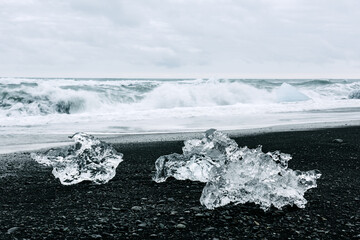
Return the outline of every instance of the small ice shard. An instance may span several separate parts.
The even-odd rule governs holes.
[[[208,182],[203,190],[200,202],[208,208],[213,209],[231,203],[239,204],[249,202],[253,202],[260,205],[261,208],[265,210],[269,209],[271,205],[280,209],[286,205],[295,205],[301,208],[305,207],[306,201],[304,194],[308,189],[316,187],[316,181],[321,175],[318,171],[314,170],[305,172],[297,171],[288,168],[288,162],[292,157],[288,154],[280,153],[279,151],[264,153],[260,146],[255,149],[250,149],[246,147],[239,148],[236,142],[228,137],[227,135],[215,130],[207,130],[204,138],[200,140],[195,139],[186,141],[183,150],[183,154],[172,154],[160,157],[155,164],[156,168],[156,172],[153,180],[157,182],[163,182],[170,176],[180,180],[188,179],[195,181]]]
[[[56,150],[52,149],[48,150],[45,154],[40,154],[32,153],[31,156],[34,160],[41,164],[52,166],[53,170],[52,172],[56,179],[58,177],[63,185],[69,185],[78,183],[85,180],[92,181],[97,184],[102,184],[106,183],[114,177],[116,173],[116,169],[119,163],[123,161],[123,154],[119,153],[110,145],[90,135],[83,133],[76,133],[71,137],[69,137],[75,141],[75,145],[69,147]]]
[[[335,139],[331,142],[336,143],[342,143],[345,141],[342,139]]]

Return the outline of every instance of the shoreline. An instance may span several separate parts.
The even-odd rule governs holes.
[[[239,145],[254,148],[261,144],[264,152],[277,150],[291,154],[293,158],[289,163],[289,168],[305,171],[315,169],[321,170],[322,176],[318,181],[318,187],[306,192],[305,197],[308,202],[304,209],[289,206],[280,210],[273,208],[266,212],[262,211],[256,204],[229,205],[213,210],[206,209],[198,202],[205,183],[169,179],[163,183],[156,183],[151,180],[155,170],[154,161],[162,155],[173,153],[182,153],[183,141],[167,141],[127,143],[114,144],[115,149],[124,154],[124,160],[116,170],[116,176],[106,184],[100,186],[85,182],[65,187],[52,175],[50,167],[45,167],[31,160],[30,153],[25,152],[1,155],[0,170],[7,175],[0,177],[0,204],[3,208],[0,212],[0,234],[5,239],[161,239],[236,239],[240,236],[245,239],[358,239],[360,231],[360,209],[356,207],[360,202],[360,178],[358,177],[360,156],[360,126],[356,127],[329,128],[320,130],[277,132],[251,135],[233,138]],[[340,137],[344,142],[333,142]]]
[[[164,141],[166,142],[171,141],[181,141],[203,137],[203,133],[208,129],[204,129],[204,131],[174,132],[139,133],[125,133],[121,134],[105,133],[95,133],[87,132],[90,134],[100,139],[101,140],[111,144],[128,143],[142,143]],[[256,135],[268,133],[301,131],[314,131],[324,129],[353,127],[360,126],[360,120],[354,120],[352,121],[322,122],[303,124],[287,124],[264,127],[245,129],[240,129],[224,130],[220,128],[216,129],[227,134],[231,137],[236,137]],[[46,149],[67,146],[73,144],[73,141],[68,139],[69,134],[58,134],[60,141],[41,142],[26,144],[5,145],[0,147],[0,155],[19,152],[26,152],[46,150]],[[41,135],[45,136],[48,134],[43,134]],[[57,134],[52,134],[53,136]]]
[[[231,137],[241,137],[246,136],[280,132],[307,131],[314,131],[324,129],[334,128],[338,128],[355,127],[360,126],[360,120],[354,120],[352,121],[326,122],[313,123],[305,124],[292,124],[276,125],[272,126],[255,128],[247,129],[241,129],[223,130],[220,128],[216,129],[227,134]],[[207,129],[203,131],[187,132],[163,133],[144,133],[124,134],[107,137],[104,135],[100,135],[94,134],[94,136],[98,136],[101,140],[106,141],[113,144],[120,143],[141,143],[163,141],[182,141],[194,138],[201,138]]]

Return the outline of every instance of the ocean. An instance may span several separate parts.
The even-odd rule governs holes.
[[[187,132],[203,131],[209,128],[215,128],[219,130],[249,129],[283,125],[334,122],[342,122],[360,120],[360,80],[338,79],[334,80],[320,79],[285,80],[269,79],[104,79],[81,78],[77,79],[49,78],[0,78],[0,153],[31,148],[67,142],[66,136],[79,132],[94,134],[116,135],[121,134]]]

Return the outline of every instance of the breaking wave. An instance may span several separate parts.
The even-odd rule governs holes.
[[[8,114],[5,115],[9,116],[15,114],[40,115],[44,115],[54,113],[64,113],[68,114],[76,112],[83,108],[84,104],[84,99],[78,98],[72,98],[68,99],[60,100],[51,99],[51,96],[41,95],[35,96],[23,91],[19,91],[9,92],[5,91],[0,93],[0,108]]]
[[[278,80],[254,80],[198,79],[194,80],[188,79],[95,79],[48,79],[0,78],[0,116],[31,116],[55,114],[108,113],[138,109],[142,110],[184,108],[218,107],[225,106],[236,106],[241,105],[254,106],[270,104],[276,104],[323,99],[357,98],[355,92],[360,90],[360,81],[332,80],[308,80],[304,81],[289,80],[285,82]]]
[[[119,84],[114,84],[114,82],[87,80],[73,80],[61,79],[57,80],[51,79],[20,79],[15,79],[14,83],[11,82],[7,84],[0,83],[0,114],[4,116],[29,115],[68,114],[73,114],[85,112],[108,111],[111,107],[120,103],[130,104],[140,101],[143,97],[144,93],[152,89],[152,84],[144,83],[137,83],[123,82]]]
[[[224,83],[211,81],[213,82],[201,82],[194,84],[182,84],[164,83],[145,96],[144,102],[148,105],[157,108],[193,107],[216,106],[221,106],[232,105],[242,103],[258,103],[272,101],[272,93],[262,89],[258,89],[252,86],[241,83],[232,82],[226,82]]]

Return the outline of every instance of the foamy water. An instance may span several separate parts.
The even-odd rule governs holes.
[[[360,102],[358,98],[360,89],[360,80],[259,80],[193,79],[58,79],[20,78],[0,78],[0,127],[1,147],[19,144],[23,146],[28,144],[63,141],[65,136],[81,131],[92,133],[112,134],[131,133],[203,131],[208,128],[216,128],[221,130],[242,129],[288,124],[298,124],[360,120]]]

